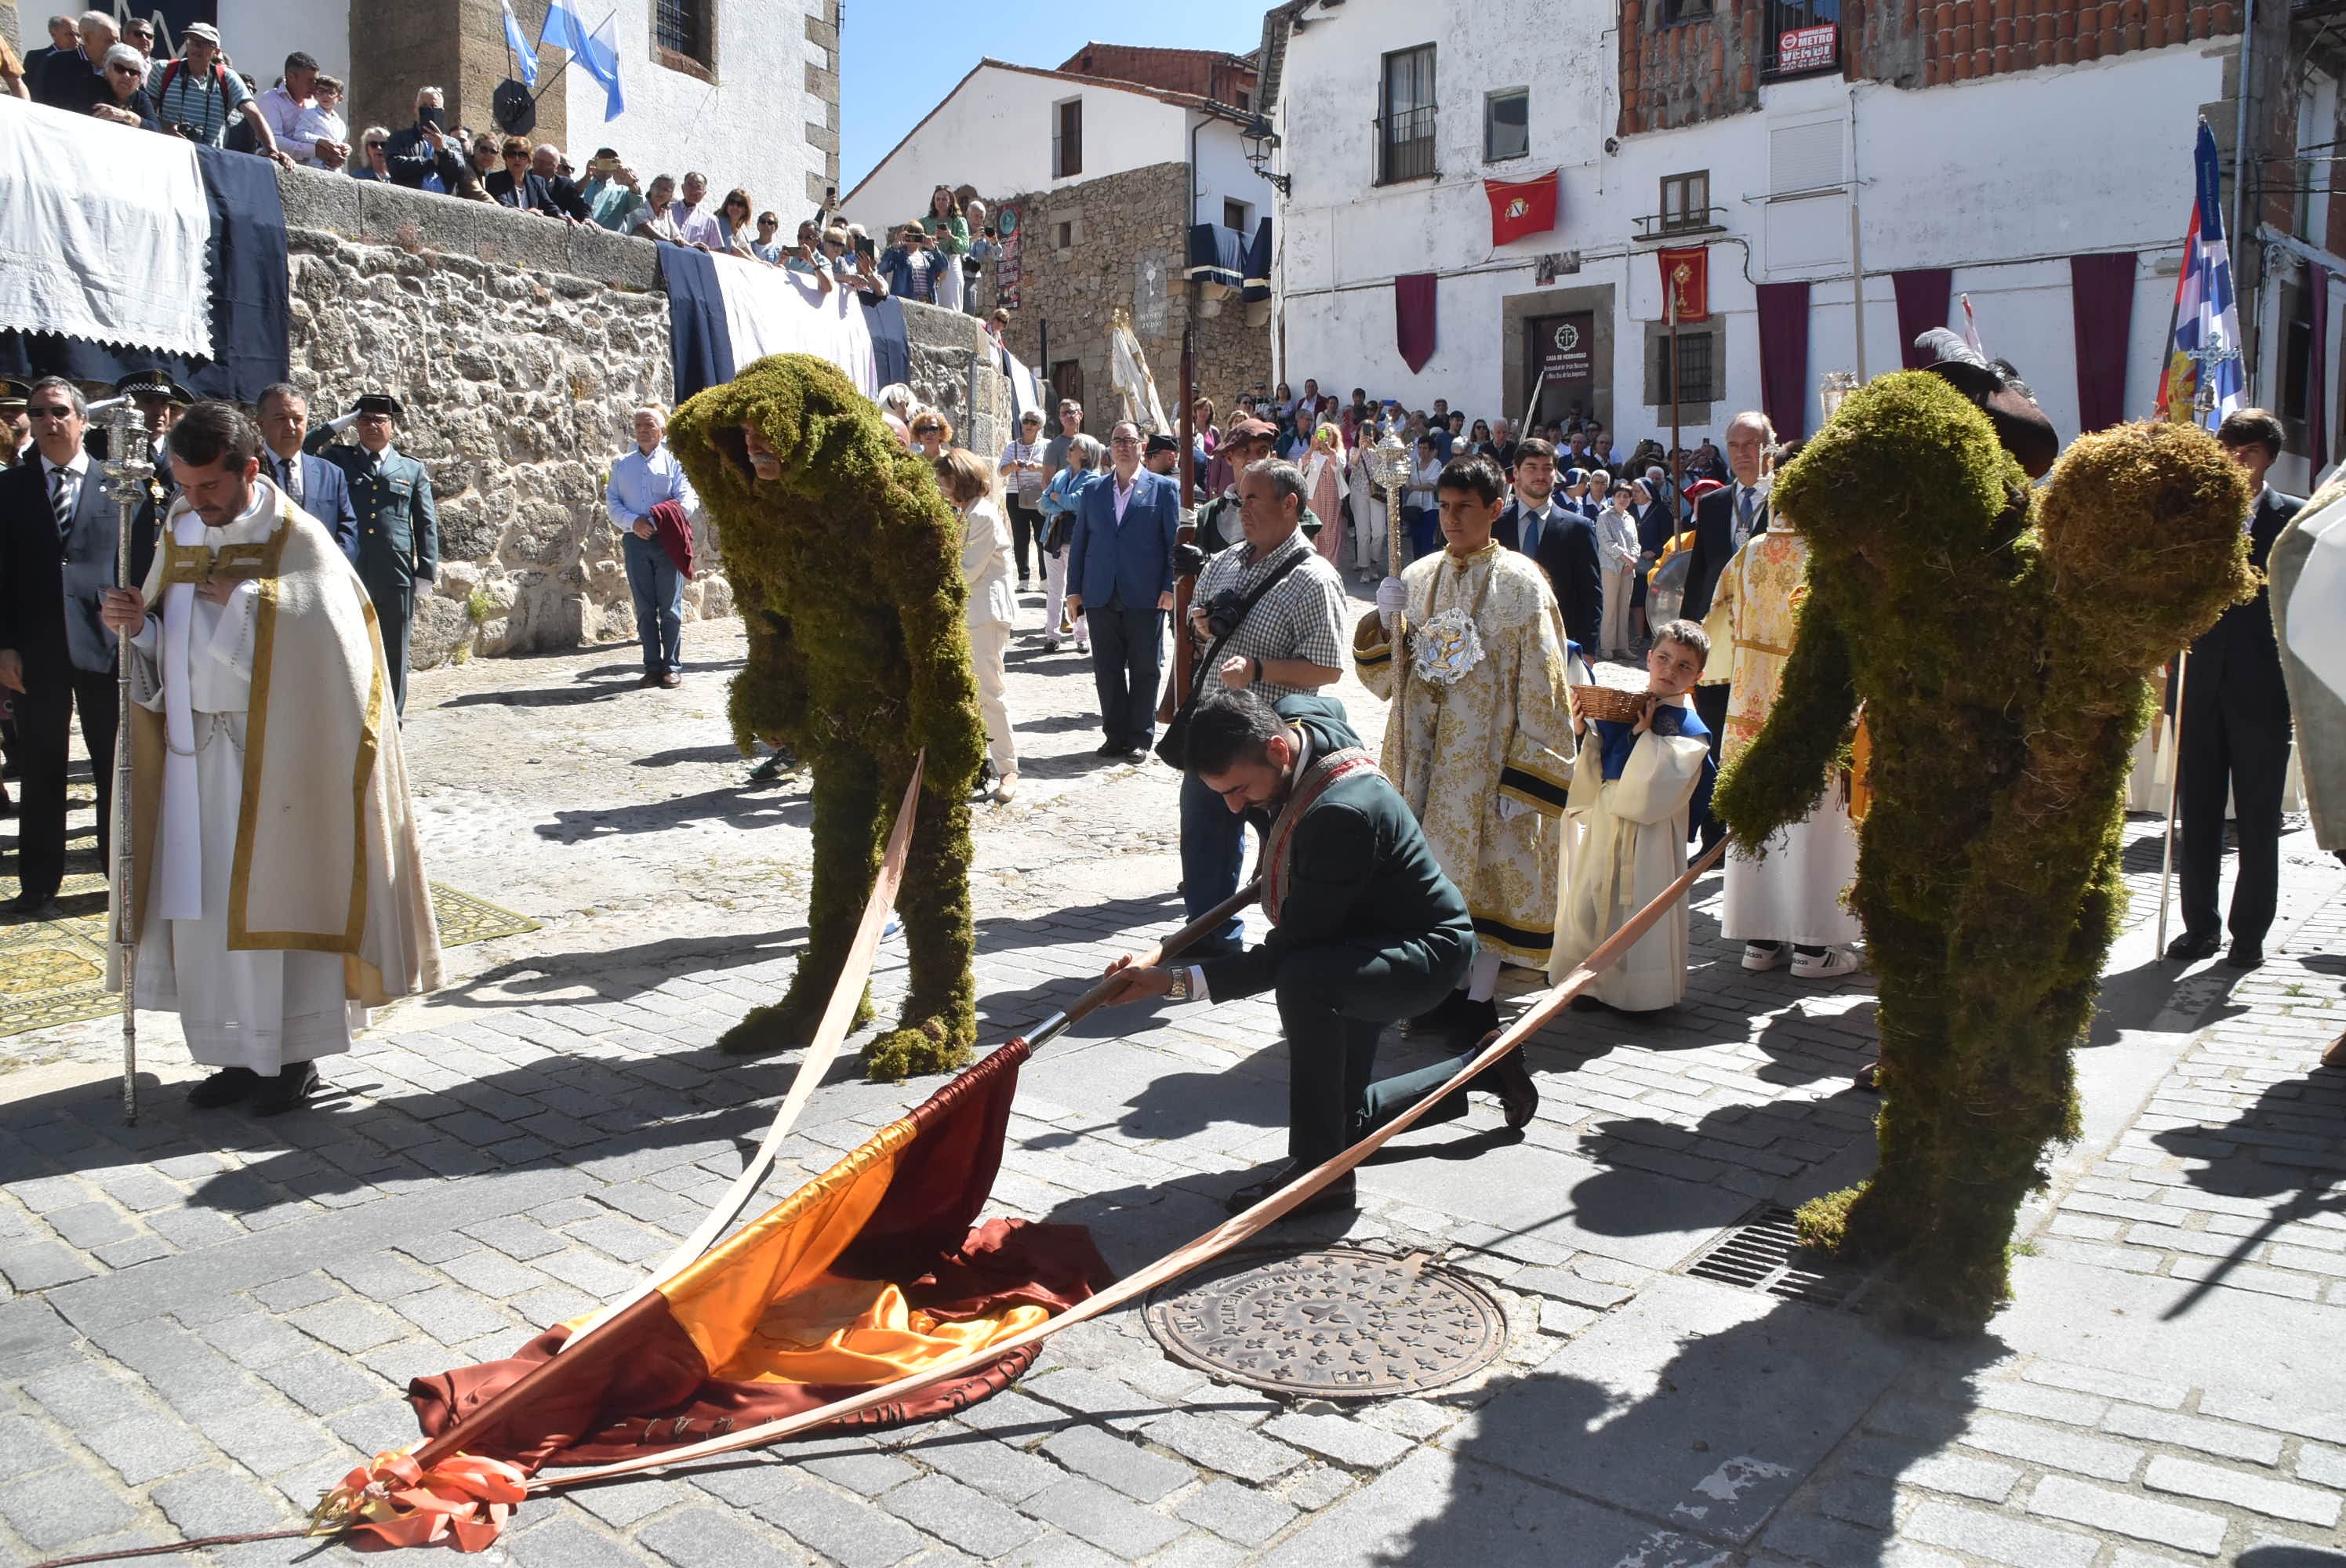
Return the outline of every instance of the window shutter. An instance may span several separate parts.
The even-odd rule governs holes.
[[[1772,128],[1770,132],[1770,194],[1780,194],[1838,186],[1843,182],[1843,127],[1840,120],[1829,120]]]

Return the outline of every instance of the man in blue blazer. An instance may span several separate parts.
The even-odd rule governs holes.
[[[358,523],[342,469],[321,457],[305,453],[301,448],[309,429],[309,402],[303,392],[288,382],[279,382],[263,389],[254,409],[267,448],[263,460],[268,477],[294,504],[328,527],[345,556],[356,565],[359,553]]]
[[[118,715],[115,636],[98,620],[99,596],[117,583],[117,504],[107,495],[103,466],[84,449],[87,405],[72,382],[50,376],[36,382],[26,401],[36,450],[0,476],[0,689],[14,695],[23,789],[18,858],[19,896],[5,907],[12,914],[38,912],[55,898],[65,874],[69,725],[76,710],[96,779],[100,864],[109,869],[114,750]],[[133,540],[132,581],[142,581],[153,554],[153,536],[142,530]]]
[[[1178,481],[1143,470],[1143,437],[1134,423],[1117,423],[1110,433],[1111,471],[1081,492],[1070,548],[1067,606],[1071,615],[1087,615],[1105,740],[1096,754],[1134,763],[1145,759],[1151,747],[1160,673],[1163,627],[1174,604],[1172,553],[1179,523]]]

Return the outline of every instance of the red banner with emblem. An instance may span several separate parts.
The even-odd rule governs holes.
[[[1663,291],[1663,318],[1686,324],[1708,320],[1708,247],[1663,249],[1658,252]]]
[[[1554,229],[1557,225],[1559,199],[1558,172],[1554,170],[1531,179],[1508,181],[1486,178],[1484,182],[1491,210],[1493,246],[1500,246],[1528,236]]]

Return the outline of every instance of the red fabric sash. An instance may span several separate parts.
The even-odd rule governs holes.
[[[1292,834],[1305,814],[1332,784],[1363,771],[1377,772],[1376,765],[1363,748],[1351,748],[1330,753],[1315,761],[1298,783],[1273,824],[1261,858],[1261,903],[1271,923],[1278,925],[1290,870]]]

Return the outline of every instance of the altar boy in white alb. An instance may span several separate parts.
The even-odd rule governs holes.
[[[209,1108],[250,1099],[263,1115],[292,1109],[318,1084],[314,1059],[347,1050],[369,1007],[435,988],[442,977],[439,943],[419,854],[382,650],[366,589],[327,529],[259,475],[260,433],[240,410],[216,402],[190,408],[168,440],[179,494],[144,587],[108,591],[102,616],[135,649],[131,709],[136,1006],[178,1013],[193,1060],[218,1069],[191,1090],[190,1103]]]

